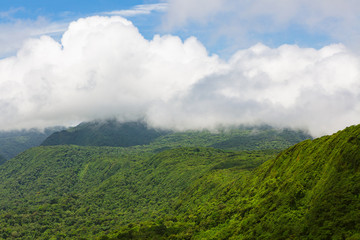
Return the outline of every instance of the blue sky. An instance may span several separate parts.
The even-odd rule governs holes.
[[[304,3],[302,7],[296,0],[292,6],[288,5],[278,6],[273,4],[270,8],[265,4],[257,6],[245,3],[249,1],[222,0],[198,1],[179,0],[159,1],[151,0],[145,1],[135,0],[127,1],[105,0],[52,1],[38,0],[29,1],[25,0],[2,0],[0,7],[0,26],[14,28],[7,35],[7,39],[20,34],[14,34],[14,29],[18,28],[20,32],[25,28],[45,28],[40,34],[44,33],[60,38],[61,30],[65,30],[68,23],[82,17],[86,17],[94,15],[105,15],[110,12],[124,10],[133,10],[139,6],[149,6],[153,4],[169,4],[169,9],[161,11],[154,10],[147,14],[126,15],[125,17],[133,22],[147,39],[151,39],[156,34],[173,34],[185,39],[191,36],[197,37],[207,48],[211,52],[227,57],[237,50],[245,48],[260,42],[272,47],[276,47],[285,44],[296,44],[303,47],[312,47],[318,49],[330,43],[336,43],[345,41],[340,37],[344,34],[342,24],[347,24],[346,12],[339,12],[327,7],[333,4],[319,0],[320,5]],[[354,10],[349,15],[356,12],[357,7],[348,6]],[[55,24],[59,32],[53,33]],[[25,33],[18,37],[27,38]],[[293,8],[303,9],[294,12]],[[352,44],[353,39],[345,40]],[[210,7],[201,7],[207,3]],[[287,10],[293,14],[286,15]],[[253,2],[267,2],[259,0]],[[194,5],[186,8],[186,5]],[[7,34],[4,30],[2,35]],[[190,9],[199,9],[195,11]]]
[[[14,17],[26,19],[28,18],[35,19],[39,16],[47,17],[53,20],[61,20],[67,16],[75,17],[79,17],[96,14],[96,13],[101,12],[110,11],[120,9],[126,9],[130,8],[135,5],[141,4],[145,3],[142,1],[133,0],[129,1],[103,0],[81,0],[73,1],[69,0],[59,1],[33,0],[35,1],[19,0],[3,0],[0,6],[1,12],[7,12],[13,10],[18,10]]]
[[[72,1],[68,0],[60,1],[54,1],[36,0],[32,1],[22,0],[3,0],[0,5],[0,57],[9,56],[17,50],[27,38],[38,37],[41,35],[49,35],[59,40],[66,29],[69,23],[78,19],[95,15],[109,16],[112,11],[129,10],[137,9],[143,5],[148,6],[161,3],[157,1],[146,1],[134,0],[128,1],[106,0],[84,0]],[[154,34],[158,33],[161,25],[161,16],[158,11],[151,11],[150,13],[144,14],[127,15],[126,18],[130,19],[136,25],[146,38],[152,38]]]
[[[116,118],[121,121],[146,120],[151,126],[177,130],[212,128],[242,124],[268,124],[280,127],[289,127],[307,129],[315,136],[332,133],[352,124],[360,124],[360,1],[352,0],[179,0],[120,1],[110,0],[51,1],[38,0],[1,0],[0,12],[0,129],[40,128],[58,125],[66,126],[95,119]]]

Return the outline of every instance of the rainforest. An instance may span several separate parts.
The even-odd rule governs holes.
[[[140,122],[120,123],[114,120],[84,123],[72,128],[52,133],[40,146],[30,148],[0,165],[0,239],[7,239],[360,239],[360,125],[349,127],[332,135],[314,139],[304,131],[285,129],[278,129],[268,126],[242,126],[230,129],[176,132],[148,128],[146,124]]]

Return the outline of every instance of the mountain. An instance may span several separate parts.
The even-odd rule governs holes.
[[[160,136],[166,135],[169,131],[166,131],[148,128],[146,124],[141,122],[129,122],[121,123],[115,120],[106,120],[102,121],[86,122],[69,129],[54,133],[43,141],[42,146],[59,145],[68,145],[70,144],[84,146],[102,146],[125,147],[137,145],[142,145],[150,143],[153,140]]]
[[[226,142],[226,146],[235,147],[228,140],[235,136],[260,134],[259,129],[239,129],[232,132],[214,133],[204,131],[196,132],[170,133],[158,137],[148,144],[125,147],[59,145],[34,147],[28,150],[0,166],[0,238],[7,239],[359,239],[360,233],[360,170],[360,125],[350,127],[331,136],[306,140],[281,151],[268,147],[277,147],[285,143],[269,137],[268,142],[255,143],[239,151],[209,147]],[[280,133],[284,130],[261,129],[269,134],[274,131]]]
[[[269,126],[242,126],[235,128],[223,130],[211,131],[206,130],[200,131],[189,131],[177,132],[166,130],[154,129],[141,122],[129,122],[121,123],[115,120],[107,120],[103,121],[85,122],[77,126],[69,129],[53,133],[40,145],[45,146],[62,145],[97,146],[127,147],[132,146],[149,144],[153,146],[158,146],[158,151],[175,147],[193,146],[202,147],[212,147],[220,149],[233,150],[256,150],[273,149],[280,150],[290,146],[303,140],[313,138],[308,134],[300,130],[280,129],[276,129]]]
[[[62,127],[56,127],[52,128],[48,128],[42,131],[35,129],[26,130],[4,131],[0,131],[0,154],[6,159],[10,159],[14,157],[18,154],[32,147],[39,146],[47,137],[53,133],[62,129]]]

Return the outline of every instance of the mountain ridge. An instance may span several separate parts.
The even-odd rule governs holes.
[[[84,122],[75,127],[70,128],[62,131],[53,133],[41,144],[42,146],[61,145],[98,146],[127,147],[142,145],[158,145],[160,150],[163,148],[176,147],[176,143],[180,146],[195,146],[210,147],[231,150],[255,150],[274,149],[281,150],[303,140],[313,138],[308,134],[302,130],[278,129],[268,126],[239,126],[235,128],[223,129],[218,131],[200,130],[177,131],[157,129],[152,128],[143,122],[119,122],[115,120],[105,120],[103,121]]]
[[[160,136],[167,135],[169,131],[148,128],[147,124],[140,122],[127,122],[121,123],[115,120],[105,120],[103,121],[97,121],[81,123],[78,126],[54,133],[44,140],[41,144],[43,146],[71,144],[83,146],[102,146],[125,147],[148,144],[153,140]]]
[[[49,136],[53,133],[65,128],[61,127],[53,127],[51,128],[47,128],[43,130],[33,129],[26,130],[0,131],[0,154],[7,160],[11,159],[20,153],[32,147],[38,146]]]

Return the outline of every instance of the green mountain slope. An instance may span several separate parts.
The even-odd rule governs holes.
[[[10,159],[14,157],[18,154],[32,147],[39,146],[47,137],[53,133],[62,129],[63,128],[57,127],[52,128],[48,128],[43,131],[35,130],[36,129],[30,130],[8,131],[0,131],[0,154],[7,159]]]
[[[223,170],[211,172],[196,181],[180,195],[176,204],[177,213],[176,217],[160,218],[153,222],[123,227],[117,233],[107,236],[111,239],[125,239],[130,236],[134,239],[360,239],[360,125],[348,128],[333,135],[300,143],[284,151],[274,159],[266,162],[251,173],[241,174],[236,178],[228,180],[229,172]],[[153,230],[162,227],[161,233]]]

